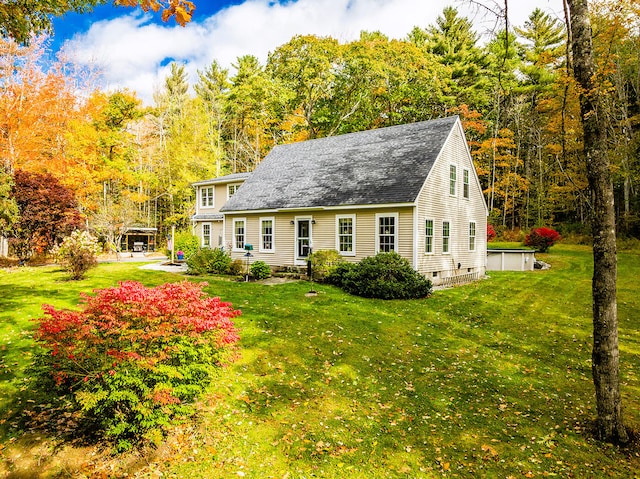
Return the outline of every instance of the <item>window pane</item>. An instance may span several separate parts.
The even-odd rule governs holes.
[[[433,220],[428,219],[425,223],[425,253],[433,253]]]
[[[384,252],[395,251],[395,217],[379,217],[379,247],[380,251]]]
[[[463,174],[463,194],[464,198],[469,198],[469,170],[464,169]]]
[[[455,195],[456,193],[457,172],[456,167],[455,165],[450,165],[450,195]]]
[[[449,251],[450,243],[449,245],[450,233],[450,223],[448,222],[443,222],[443,230],[442,234],[443,238],[443,243],[442,252],[444,253],[448,253]]]
[[[235,242],[235,248],[239,249],[243,249],[245,241],[245,226],[244,221],[236,221],[235,224],[234,238]]]
[[[266,250],[273,250],[273,220],[262,220],[262,248]]]
[[[339,218],[338,223],[338,234],[339,252],[353,252],[353,218]]]

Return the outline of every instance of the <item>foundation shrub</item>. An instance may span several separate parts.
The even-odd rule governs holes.
[[[408,299],[423,298],[429,296],[432,290],[432,283],[412,268],[408,261],[394,252],[384,252],[364,259],[356,264],[347,266],[340,264],[329,278],[330,282],[339,286],[348,293],[364,297],[384,299]]]
[[[186,260],[188,274],[200,275],[205,274],[225,274],[229,273],[231,262],[231,258],[229,254],[219,248],[212,249],[208,248],[203,248],[198,250],[190,256],[187,256],[187,262]]]
[[[270,266],[263,261],[259,260],[250,265],[250,273],[253,278],[257,280],[260,280],[268,278],[271,276],[271,270]]]
[[[334,272],[340,263],[344,263],[345,261],[337,250],[319,250],[314,252],[310,255],[310,259],[312,266],[312,273],[313,279],[319,282],[325,282],[330,275]]]

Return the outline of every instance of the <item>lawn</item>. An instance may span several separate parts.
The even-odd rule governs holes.
[[[92,446],[73,443],[35,431],[24,431],[14,415],[35,399],[23,396],[21,380],[33,351],[30,330],[43,302],[73,308],[80,292],[115,284],[119,279],[135,279],[149,285],[184,279],[179,275],[139,269],[136,264],[103,264],[82,282],[68,282],[57,268],[17,269],[0,272],[4,293],[0,300],[2,435],[0,473],[10,477],[101,477],[278,478],[513,477],[638,477],[640,462],[637,447],[622,450],[596,442],[589,432],[595,409],[590,368],[591,341],[590,294],[591,256],[586,247],[559,245],[539,258],[553,265],[550,270],[525,273],[491,272],[489,278],[466,286],[436,291],[430,299],[411,301],[378,301],[349,296],[330,286],[312,285],[320,294],[308,297],[309,283],[293,282],[275,285],[236,282],[214,277],[192,278],[209,282],[207,290],[244,311],[236,322],[241,329],[242,358],[222,372],[210,394],[202,402],[198,421],[177,426],[162,448],[113,458]],[[636,283],[640,273],[640,253],[620,253],[619,303],[622,391],[627,424],[636,431],[640,422],[640,384],[635,372],[640,366],[640,304]]]

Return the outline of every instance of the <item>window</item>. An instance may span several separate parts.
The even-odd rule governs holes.
[[[476,228],[476,223],[474,222],[470,222],[469,225],[469,251],[475,251]]]
[[[212,187],[203,187],[205,188],[201,188],[201,206],[204,207],[213,207],[214,205],[214,188]]]
[[[235,193],[240,186],[240,184],[229,184],[227,188],[227,199],[231,198]]]
[[[355,215],[344,215],[342,216],[337,216],[336,219],[337,224],[336,231],[337,229],[336,248],[340,254],[350,256],[355,256]]]
[[[246,222],[245,219],[233,219],[233,249],[237,251],[240,250],[244,250],[245,240],[245,226]]]
[[[261,218],[261,222],[260,251],[265,252],[274,252],[274,218]]]
[[[434,227],[434,221],[431,219],[427,219],[425,223],[425,253],[433,253],[433,249]]]
[[[455,165],[450,165],[450,195],[454,196],[456,195],[457,179],[457,170]]]
[[[469,198],[469,188],[470,174],[468,169],[464,169],[463,172],[463,197],[467,199]]]
[[[202,226],[202,246],[205,248],[210,248],[211,246],[211,224],[209,223],[203,223]]]
[[[393,214],[391,215],[376,215],[378,232],[377,237],[377,252],[388,252],[396,250],[397,236],[397,230],[398,214]]]
[[[442,227],[442,253],[449,253],[450,251],[450,224],[448,221],[444,221]]]

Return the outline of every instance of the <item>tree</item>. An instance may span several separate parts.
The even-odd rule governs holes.
[[[108,0],[15,0],[7,2],[0,2],[0,36],[4,38],[11,38],[20,43],[28,43],[31,35],[50,32],[52,26],[51,17],[56,16],[63,16],[66,12],[86,13],[91,11],[97,5],[109,3]],[[175,18],[175,22],[183,26],[191,20],[195,6],[193,2],[185,0],[113,0],[114,5],[132,7],[139,7],[145,11],[151,10],[155,12],[162,10],[162,20],[166,22],[171,18]]]
[[[606,150],[607,132],[600,122],[602,115],[602,97],[605,93],[595,81],[595,66],[592,47],[592,34],[588,8],[589,0],[567,0],[572,39],[573,69],[577,81],[581,87],[580,99],[587,173],[592,201],[591,221],[593,238],[594,271],[592,284],[593,304],[593,332],[592,371],[595,388],[597,413],[596,432],[601,440],[614,443],[626,443],[629,439],[623,420],[622,406],[620,394],[617,304],[616,300],[617,266],[614,198],[609,159]]]
[[[20,260],[26,260],[34,253],[43,254],[49,252],[51,248],[74,230],[82,226],[82,220],[77,208],[77,203],[72,191],[61,185],[51,174],[44,174],[30,173],[18,170],[14,175],[14,184],[12,192],[19,209],[20,219],[14,226],[10,240]]]

